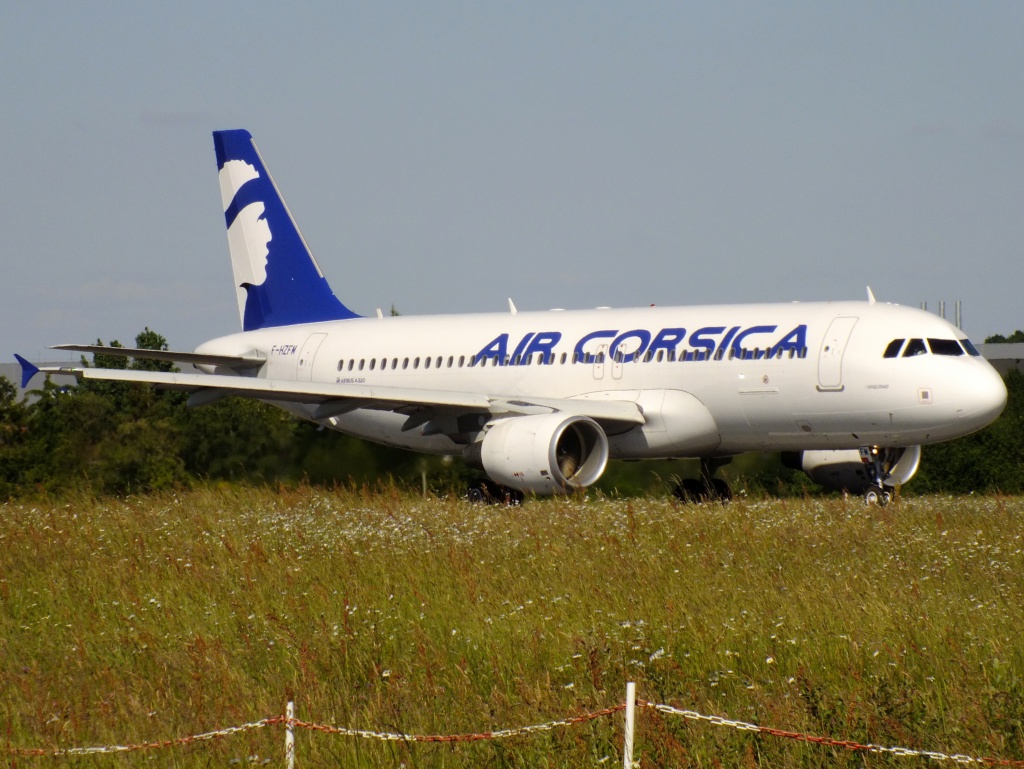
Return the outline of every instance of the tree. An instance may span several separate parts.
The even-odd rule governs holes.
[[[1015,330],[1009,337],[999,334],[993,335],[985,339],[985,344],[994,343],[1024,343],[1024,331],[1020,330]]]
[[[251,399],[227,398],[221,401],[195,408],[182,408],[177,415],[182,437],[181,456],[186,470],[195,476],[222,480],[275,481],[293,478],[295,465],[295,432],[299,422],[281,410]]]
[[[4,377],[0,377],[0,499],[7,499],[14,496],[23,480],[24,474],[31,463],[30,445],[28,426],[30,409],[24,402],[17,399],[17,387]]]
[[[956,440],[928,447],[923,451],[921,468],[911,487],[914,493],[922,493],[942,491],[961,493],[992,491],[1013,494],[1024,492],[1024,374],[1016,370],[1010,370],[1005,378],[1008,394],[1007,405],[1002,415],[992,424],[983,430]]]

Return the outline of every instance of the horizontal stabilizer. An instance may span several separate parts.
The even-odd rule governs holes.
[[[82,352],[82,353],[120,356],[142,359],[158,360],[198,365],[210,365],[242,370],[259,367],[265,363],[267,359],[255,355],[247,356],[232,356],[159,350],[92,345],[63,344],[53,346],[52,349]]]

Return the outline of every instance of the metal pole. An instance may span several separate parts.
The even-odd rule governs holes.
[[[286,709],[286,716],[287,720],[286,725],[285,750],[286,765],[287,769],[294,769],[295,765],[295,749],[294,726],[294,701],[288,701]]]
[[[626,693],[625,730],[623,757],[623,769],[634,769],[633,757],[634,741],[635,711],[636,695],[635,696],[636,686],[634,682],[628,682]]]

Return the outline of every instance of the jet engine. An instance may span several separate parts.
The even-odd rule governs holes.
[[[782,456],[783,464],[792,469],[803,470],[814,482],[831,490],[845,491],[855,494],[862,494],[874,485],[871,476],[871,463],[863,461],[860,450],[817,450],[798,452],[784,452]],[[921,446],[911,446],[905,448],[882,450],[884,454],[892,454],[885,457],[881,465],[882,471],[881,484],[886,487],[894,487],[908,482],[915,474],[920,464]]]
[[[609,456],[609,444],[605,433],[595,421],[585,416],[553,413],[504,418],[491,423],[478,447],[480,464],[491,479],[507,487],[540,495],[568,493],[591,484],[604,472]]]

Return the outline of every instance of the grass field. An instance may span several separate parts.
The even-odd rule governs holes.
[[[758,724],[842,739],[1008,759],[1024,759],[1024,498],[908,498],[885,510],[867,509],[858,500],[742,500],[723,506],[683,506],[668,500],[547,499],[510,510],[385,492],[212,488],[122,501],[86,499],[10,504],[0,508],[0,717],[6,761],[16,766],[282,766],[284,730],[279,725],[204,744],[116,756],[14,757],[9,750],[131,743],[177,737],[281,714],[291,697],[302,720],[360,729],[425,734],[477,732],[545,722],[621,703],[630,679],[644,699]],[[526,737],[453,745],[373,741],[298,731],[299,767],[621,766],[622,716],[618,715]],[[637,754],[641,766],[733,766],[804,767],[921,765],[924,760],[866,755],[691,722],[643,709],[638,711]]]

